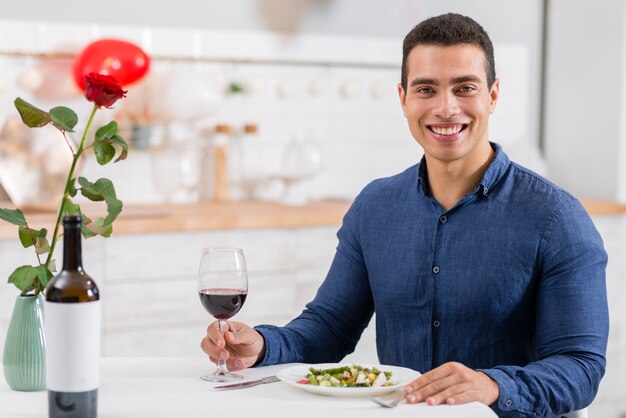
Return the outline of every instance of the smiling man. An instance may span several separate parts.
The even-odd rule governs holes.
[[[378,354],[381,363],[410,367],[424,374],[405,388],[408,403],[451,404],[479,401],[491,406],[500,417],[554,417],[587,406],[594,398],[605,369],[608,322],[605,276],[607,256],[601,239],[585,210],[574,197],[536,174],[510,161],[500,146],[489,140],[489,116],[495,111],[499,90],[491,41],[482,27],[470,18],[451,13],[423,21],[405,37],[399,99],[412,134],[425,152],[421,162],[398,175],[372,182],[358,196],[342,222],[336,254],[325,281],[301,315],[282,328],[263,324],[254,328],[234,321],[223,337],[212,323],[200,345],[212,359],[225,358],[232,369],[288,362],[336,362],[352,351],[375,311]]]

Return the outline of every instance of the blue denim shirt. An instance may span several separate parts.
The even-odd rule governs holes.
[[[266,353],[262,365],[290,362],[336,362],[353,351],[362,332],[376,311],[377,353],[382,364],[404,366],[423,372],[453,360],[484,372],[499,384],[500,398],[492,407],[500,417],[552,417],[587,406],[593,399],[605,370],[605,355],[608,333],[608,314],[605,278],[607,258],[601,238],[585,210],[574,197],[536,174],[510,161],[500,147],[492,143],[496,155],[475,190],[446,212],[429,193],[424,160],[399,175],[373,181],[359,195],[343,219],[336,254],[325,281],[301,315],[282,328],[266,325],[255,327],[265,337]]]

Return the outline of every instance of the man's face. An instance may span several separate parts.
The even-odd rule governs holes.
[[[445,46],[417,45],[407,56],[407,88],[405,92],[400,84],[398,88],[402,107],[412,135],[422,147],[427,157],[446,162],[476,159],[488,146],[488,121],[490,113],[494,111],[498,95],[499,80],[496,80],[490,89],[486,79],[486,59],[480,47],[470,45]]]

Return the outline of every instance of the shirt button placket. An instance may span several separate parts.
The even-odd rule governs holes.
[[[432,270],[434,274],[438,274],[440,270],[438,266],[434,266]]]

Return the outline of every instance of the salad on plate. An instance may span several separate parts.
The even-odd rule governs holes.
[[[348,365],[330,368],[320,368],[310,367],[305,378],[296,383],[326,387],[348,388],[355,387],[359,387],[372,388],[393,386],[395,384],[391,378],[393,374],[391,371],[382,371],[375,367],[366,367],[356,364]]]

